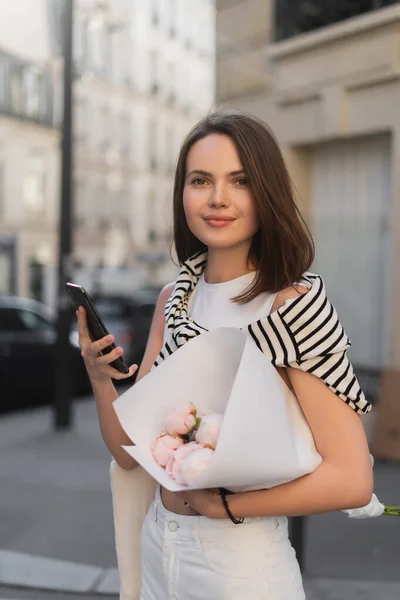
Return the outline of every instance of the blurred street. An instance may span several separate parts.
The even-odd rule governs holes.
[[[73,598],[115,598],[118,588],[112,522],[111,499],[108,471],[109,456],[99,434],[94,403],[90,397],[74,403],[75,427],[70,431],[56,433],[52,430],[50,409],[46,408],[4,416],[0,421],[0,451],[3,458],[0,464],[1,495],[0,500],[0,600],[14,598],[42,600]],[[394,600],[400,598],[400,578],[398,568],[400,520],[388,517],[353,522],[341,513],[308,518],[307,526],[306,571],[307,599],[352,600]],[[400,496],[399,476],[400,465],[376,464],[375,472],[377,496],[389,505],[398,503]],[[372,423],[369,415],[364,421],[368,429]]]

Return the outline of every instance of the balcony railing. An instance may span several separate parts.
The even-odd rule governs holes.
[[[400,0],[275,0],[275,40],[280,41],[308,32],[316,30],[345,20],[354,17],[398,3]]]

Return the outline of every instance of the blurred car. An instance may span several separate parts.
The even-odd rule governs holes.
[[[0,379],[1,391],[0,412],[12,409],[49,403],[54,398],[56,329],[53,314],[47,306],[31,299],[13,296],[0,296]],[[76,335],[70,335],[71,376],[73,383],[73,395],[79,395],[89,392],[90,385],[80,352]]]

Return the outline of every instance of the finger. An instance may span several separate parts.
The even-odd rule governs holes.
[[[118,358],[121,357],[124,351],[121,347],[118,347],[111,352],[107,354],[99,356],[96,360],[97,364],[101,365],[105,365],[109,364]]]
[[[84,338],[88,338],[91,339],[87,323],[86,313],[84,308],[81,305],[76,312],[78,320],[78,331],[80,336]]]
[[[110,346],[114,341],[114,337],[111,335],[107,335],[99,340],[92,343],[90,348],[90,352],[95,355],[97,355],[106,348]]]
[[[129,369],[128,373],[124,374],[120,372],[112,367],[109,367],[110,371],[114,372],[110,376],[114,379],[121,380],[126,379],[132,376],[138,369],[138,365],[132,365]]]

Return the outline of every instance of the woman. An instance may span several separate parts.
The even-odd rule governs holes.
[[[310,312],[311,317],[303,323],[303,341],[312,336],[321,336],[311,347],[324,349],[306,357],[296,345],[297,360],[289,359],[282,336],[270,320],[283,348],[283,358],[279,362],[272,337],[261,327],[279,373],[295,394],[312,431],[316,446],[323,459],[320,465],[313,473],[271,489],[237,493],[223,499],[217,489],[175,493],[159,489],[142,526],[142,600],[180,599],[185,600],[233,600],[237,599],[300,600],[304,595],[298,564],[288,538],[287,517],[365,506],[371,499],[373,479],[367,440],[358,413],[367,412],[370,407],[364,398],[345,355],[349,342],[337,321],[331,330],[341,330],[337,347],[324,347],[328,319],[336,319],[333,306],[326,320],[315,327],[320,315],[312,314],[309,303],[297,314]],[[321,297],[321,287],[315,293],[317,276],[305,276],[313,260],[313,244],[296,207],[286,167],[275,139],[263,123],[250,116],[215,112],[203,119],[189,134],[182,146],[176,170],[174,192],[174,240],[178,258],[183,268],[177,284],[167,285],[160,293],[138,379],[144,376],[170,353],[202,331],[225,326],[248,328],[256,343],[264,349],[252,324],[283,316],[309,296]],[[111,404],[118,397],[111,380],[124,378],[108,364],[123,353],[122,347],[103,357],[100,352],[112,341],[112,337],[92,343],[88,334],[84,312],[81,308],[78,315],[82,352],[95,394],[102,436],[115,460],[125,470],[133,469],[138,465],[120,446],[132,443],[121,428]],[[329,368],[323,366],[340,350],[340,360]],[[289,331],[288,335],[294,344],[296,334]],[[129,377],[138,368],[134,365],[130,368]]]

